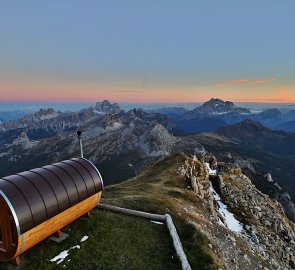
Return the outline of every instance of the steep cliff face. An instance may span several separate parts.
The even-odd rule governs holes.
[[[191,159],[186,157],[178,170],[182,181],[188,181],[191,185],[192,191],[201,203],[190,205],[183,207],[183,215],[187,217],[192,223],[208,237],[211,242],[212,249],[219,255],[222,260],[224,265],[224,269],[259,269],[265,267],[268,269],[291,269],[295,268],[295,225],[285,215],[280,204],[275,200],[257,190],[249,178],[242,173],[240,168],[225,164],[219,166],[218,177],[215,175],[215,171],[209,167],[209,162],[213,159],[205,154],[204,161],[208,161],[207,165],[202,161],[195,158]]]
[[[281,204],[285,213],[289,219],[295,223],[295,206],[288,192],[281,188],[279,184],[274,180],[271,174],[272,173],[266,173],[266,174],[249,170],[249,168],[241,167],[243,171],[243,173],[247,175],[251,180],[254,185],[261,191],[277,201]]]
[[[267,195],[257,190],[248,177],[242,174],[240,170],[236,169],[219,173],[222,177],[221,194],[225,201],[230,207],[240,218],[245,224],[245,231],[250,237],[249,239],[253,249],[263,260],[269,260],[272,265],[275,266],[283,265],[291,267],[295,267],[295,259],[294,255],[295,245],[295,228],[293,223],[287,219],[281,206],[278,202]]]

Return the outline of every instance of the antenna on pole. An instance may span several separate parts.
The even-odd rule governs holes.
[[[80,157],[83,158],[84,158],[83,151],[82,138],[81,140],[82,131],[80,130],[78,131],[77,132],[78,138],[80,146]]]

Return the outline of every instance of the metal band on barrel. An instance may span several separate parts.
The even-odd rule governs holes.
[[[15,222],[16,227],[18,236],[22,235],[21,234],[19,222],[17,215],[13,206],[8,198],[2,190],[0,188],[0,194],[5,201],[9,207],[10,209]]]
[[[92,165],[99,176],[102,184],[102,189],[104,189],[104,185],[102,177],[99,171],[95,165],[89,160],[85,158],[79,158],[86,161]]]

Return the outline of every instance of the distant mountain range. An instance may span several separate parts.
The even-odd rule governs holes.
[[[5,175],[60,160],[77,156],[79,152],[76,131],[80,128],[83,132],[83,139],[85,147],[85,156],[91,159],[100,169],[105,178],[106,184],[117,183],[132,177],[137,172],[156,161],[174,153],[180,152],[191,153],[205,151],[203,147],[195,141],[191,141],[184,138],[174,137],[169,130],[174,128],[166,116],[159,113],[148,113],[141,109],[133,109],[127,112],[122,111],[117,104],[112,104],[108,101],[99,102],[93,107],[74,113],[65,113],[57,112],[52,109],[43,109],[33,114],[28,115],[19,120],[10,121],[0,125],[0,138],[1,142],[0,151],[0,175]]]
[[[250,120],[245,120],[235,125],[220,128],[215,132],[228,138],[234,142],[242,146],[248,147],[252,147],[256,149],[271,153],[281,154],[286,155],[295,155],[295,134],[282,131],[275,131],[265,127],[261,124]]]
[[[286,112],[282,112],[277,109],[270,109],[260,112],[250,110],[250,109],[238,107],[232,102],[213,98],[193,110],[189,111],[178,108],[161,108],[155,111],[165,114],[173,121],[176,127],[175,132],[176,135],[185,135],[207,131],[215,131],[221,127],[224,127],[229,125],[233,125],[247,119],[260,123],[267,127],[277,130],[283,130],[291,132],[295,131],[295,110],[290,110]]]
[[[64,113],[50,109],[42,109],[37,112],[29,114],[18,120],[10,120],[0,125],[0,176],[6,175],[44,165],[79,155],[79,148],[76,134],[76,130],[82,130],[85,156],[94,162],[100,169],[107,185],[121,182],[136,175],[155,162],[175,153],[181,152],[191,155],[201,156],[208,151],[213,153],[221,160],[228,160],[245,170],[260,190],[269,194],[281,202],[285,210],[290,212],[291,217],[294,210],[291,199],[295,202],[295,134],[282,131],[276,131],[268,128],[248,118],[252,118],[261,122],[272,123],[270,119],[290,119],[295,115],[293,110],[283,113],[274,109],[254,114],[248,109],[236,107],[232,102],[225,102],[219,99],[212,99],[192,111],[179,108],[167,108],[160,110],[166,113],[157,112],[147,112],[142,109],[132,109],[126,112],[121,109],[117,103],[113,104],[106,100],[78,112]],[[269,173],[273,176],[273,182],[266,181],[264,175]],[[183,135],[202,131],[215,130],[215,132],[206,132],[188,136]],[[283,190],[288,190],[291,196]]]
[[[246,175],[248,175],[254,184],[263,192],[281,202],[286,212],[288,212],[291,219],[295,222],[295,210],[293,201],[295,201],[295,183],[294,179],[295,171],[295,134],[282,131],[275,131],[265,127],[259,123],[249,120],[245,120],[233,126],[222,127],[215,132],[206,132],[193,135],[193,138],[202,144],[206,149],[214,154],[218,158],[223,161],[235,163],[241,167]],[[287,189],[288,193],[285,192]]]

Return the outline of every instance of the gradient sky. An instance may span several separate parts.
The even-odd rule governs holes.
[[[196,102],[215,97],[236,101],[281,102],[295,102],[295,0],[249,0],[245,1],[229,0],[178,1],[170,0],[52,0],[48,1],[32,0],[2,0],[0,6],[0,102],[29,101],[93,102],[104,99],[120,102]]]

